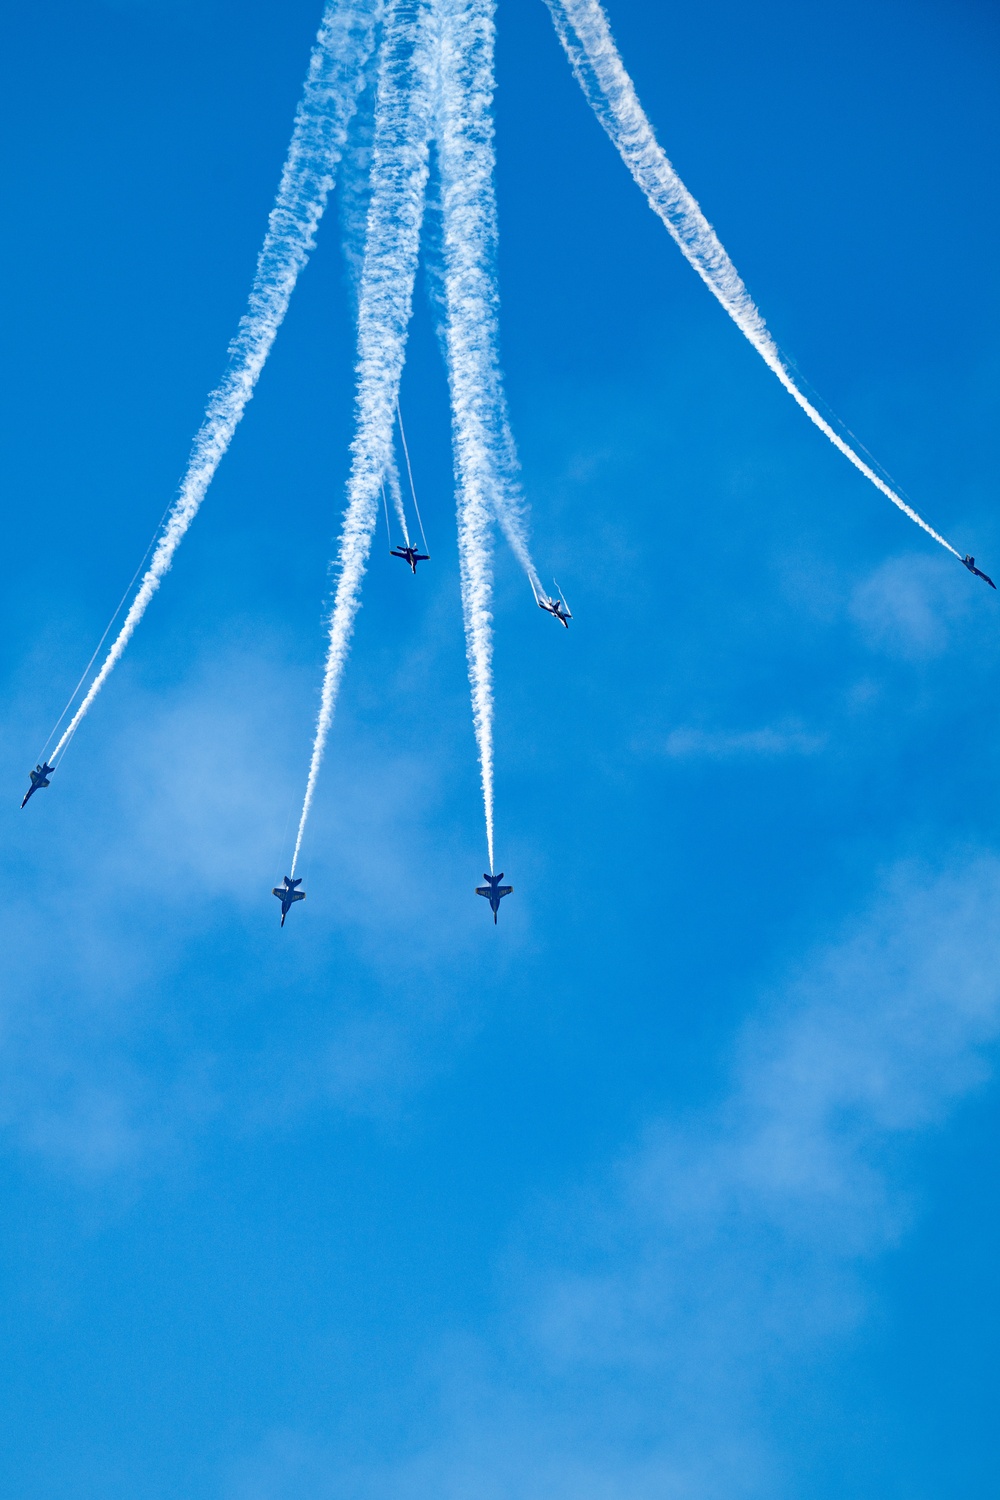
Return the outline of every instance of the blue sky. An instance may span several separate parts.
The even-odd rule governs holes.
[[[26,774],[173,491],[244,303],[320,7],[220,0],[9,7],[2,87],[5,198],[2,465],[8,503],[3,585],[4,972],[0,1016],[1,1491],[21,1499],[204,1500],[744,1500],[987,1497],[997,1493],[995,1047],[1000,1028],[996,600],[879,497],[810,427],[673,248],[586,108],[538,0],[500,0],[497,105],[504,363],[542,576],[558,576],[576,616],[568,634],[540,616],[512,559],[499,553],[496,612],[498,857],[517,889],[496,930],[472,892],[484,862],[462,636],[445,386],[426,296],[420,294],[402,397],[433,559],[414,581],[378,542],[304,863],[309,899],[279,932],[274,900],[304,779],[322,658],[321,616],[350,443],[353,349],[335,206],[236,440],[169,578],[51,790],[18,812]],[[939,529],[996,571],[997,215],[996,13],[976,0],[704,6],[611,0],[617,39],[666,150],[720,234],[783,348]]]

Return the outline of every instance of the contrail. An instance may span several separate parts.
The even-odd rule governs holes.
[[[526,573],[536,599],[544,592],[529,550],[526,510],[518,478],[519,465],[510,425],[499,359],[498,296],[495,270],[498,233],[494,187],[495,161],[492,106],[495,87],[493,60],[495,30],[493,0],[437,0],[442,29],[437,134],[440,174],[444,270],[445,340],[457,432],[463,430],[465,476],[484,489],[511,548]]]
[[[479,754],[490,870],[494,868],[494,785],[492,653],[492,520],[495,516],[528,576],[536,599],[543,592],[528,548],[524,512],[498,357],[498,296],[494,272],[497,240],[492,112],[494,31],[494,0],[436,0],[441,25],[436,136],[440,180],[445,350],[450,382],[459,518],[460,576],[475,730]]]
[[[120,630],[91,685],[53,753],[53,761],[62,753],[124,652],[196,514],[247,405],[287,309],[296,281],[314,246],[314,236],[331,191],[364,74],[364,64],[372,48],[381,0],[329,0],[312,53],[277,196],[259,257],[247,308],[230,348],[227,373],[211,396],[180,488],[150,562]]]
[[[878,490],[945,549],[961,559],[961,554],[876,473],[824,418],[796,384],[749,293],[707,219],[659,145],[618,52],[600,0],[545,0],[574,72],[597,117],[648,200],[685,256],[777,378],[815,425]]]
[[[294,877],[348,653],[377,512],[381,482],[392,466],[393,425],[413,298],[428,169],[430,122],[431,37],[425,0],[390,0],[382,42],[372,161],[372,190],[359,292],[356,421],[347,503],[340,538],[337,585],[329,624],[328,649],[308,777],[291,868]]]

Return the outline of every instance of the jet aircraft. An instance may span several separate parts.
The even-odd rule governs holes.
[[[289,876],[285,876],[282,887],[273,888],[272,894],[281,901],[281,917],[280,926],[283,928],[288,913],[294,903],[305,899],[306,893],[296,889],[301,883],[301,878],[293,879]]]
[[[495,926],[497,923],[497,916],[501,900],[513,892],[513,886],[502,886],[498,883],[503,880],[503,871],[496,876],[484,873],[484,879],[489,883],[485,886],[476,888],[476,893],[488,900],[493,912]]]
[[[551,614],[568,629],[568,623],[572,616],[561,596],[553,598],[544,595],[536,601],[540,608]]]
[[[975,558],[970,555],[966,555],[962,560],[964,564],[970,572],[984,580],[990,587],[996,589],[996,585],[990,577],[975,566]]]
[[[24,808],[34,793],[38,790],[50,786],[49,778],[56,767],[44,762],[37,765],[35,770],[29,772],[31,784],[22,801],[21,807]]]
[[[390,555],[407,561],[414,575],[416,576],[417,562],[430,560],[428,554],[420,554],[415,547],[407,545],[396,549],[390,549]]]

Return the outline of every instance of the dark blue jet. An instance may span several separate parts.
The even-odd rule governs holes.
[[[975,558],[970,555],[966,555],[962,560],[967,569],[976,576],[982,579],[992,588],[996,589],[996,585],[991,578],[975,566]]]
[[[281,901],[281,917],[280,926],[283,928],[288,913],[294,903],[305,899],[306,893],[296,889],[301,883],[301,878],[293,879],[289,876],[285,876],[282,887],[273,888],[272,894]]]
[[[537,600],[539,607],[553,616],[568,629],[568,623],[572,616],[561,596],[552,599],[544,595]]]
[[[415,547],[407,545],[396,549],[390,549],[390,555],[406,560],[410,566],[415,576],[418,562],[430,560],[429,555],[419,553]]]
[[[483,887],[476,888],[476,893],[488,900],[494,915],[494,923],[496,924],[500,901],[513,892],[513,886],[502,886],[498,883],[503,880],[503,871],[494,876],[484,872],[484,879],[489,883]]]
[[[56,767],[44,762],[37,765],[35,770],[29,772],[31,784],[22,801],[22,810],[36,791],[50,785],[49,778]]]

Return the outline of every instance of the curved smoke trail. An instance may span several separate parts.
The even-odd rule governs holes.
[[[589,103],[645,196],[685,256],[777,378],[814,424],[867,479],[934,540],[958,558],[960,554],[860,457],[824,418],[796,384],[747,289],[698,204],[678,176],[658,142],[622,62],[600,0],[545,0],[564,48]]]
[[[329,642],[309,772],[291,868],[294,877],[347,657],[378,508],[380,484],[392,465],[393,424],[413,298],[428,169],[430,122],[431,37],[424,0],[390,0],[382,44],[372,163],[372,189],[359,294],[356,423],[346,509],[340,537],[338,578],[329,626]]]
[[[385,481],[397,520],[402,532],[405,546],[410,547],[410,536],[403,498],[398,468],[394,453],[390,453],[385,475]],[[390,547],[393,542],[390,536]]]
[[[456,477],[459,497],[459,547],[462,593],[474,721],[480,761],[490,870],[494,865],[492,630],[492,519],[497,520],[526,572],[537,600],[542,590],[528,547],[523,503],[517,479],[517,460],[508,417],[498,354],[498,295],[495,276],[497,224],[494,190],[493,101],[494,0],[437,0],[440,34],[437,140],[441,203],[443,331],[451,394]]]
[[[89,689],[53,752],[53,761],[62,753],[124,652],[196,514],[254,390],[288,306],[296,281],[314,246],[314,236],[330,193],[374,37],[380,4],[367,0],[329,0],[312,54],[277,195],[258,262],[246,312],[230,348],[227,373],[209,399],[203,423],[195,439],[186,472],[151,561],[120,630]]]

